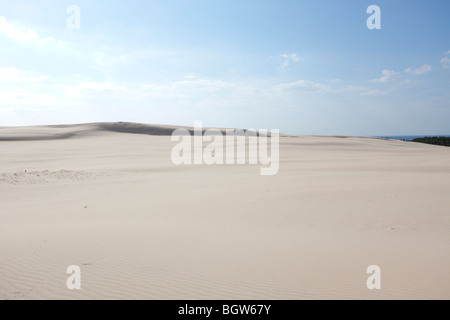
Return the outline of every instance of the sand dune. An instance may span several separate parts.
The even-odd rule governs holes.
[[[169,136],[176,127],[123,123],[95,123],[79,125],[0,128],[0,299],[336,299],[450,299],[450,148],[400,141],[358,137],[293,136],[285,135],[280,138],[280,170],[276,176],[260,176],[258,165],[175,166],[170,157],[173,145]],[[368,290],[366,268],[370,265],[380,265],[382,272],[382,290]],[[70,265],[79,265],[82,273],[82,290],[68,290],[66,268]]]
[[[54,140],[95,135],[111,132],[152,135],[159,136],[166,136],[171,135],[175,128],[170,126],[140,124],[136,123],[118,122],[120,123],[96,123],[86,124],[64,125],[42,126],[16,128],[0,127],[0,141],[31,141]]]
[[[189,134],[194,135],[194,129],[189,127],[164,125],[153,125],[125,122],[117,122],[115,123],[95,123],[85,124],[63,125],[24,127],[0,127],[0,141],[32,141],[55,140],[89,136],[115,132],[116,133],[136,134],[158,136],[171,136],[175,129],[183,129],[188,130]],[[223,135],[226,135],[226,128],[217,128]],[[236,136],[243,135],[238,130],[235,134]],[[202,128],[203,135],[209,128]],[[236,131],[236,128],[231,129]],[[268,135],[270,138],[270,131]]]

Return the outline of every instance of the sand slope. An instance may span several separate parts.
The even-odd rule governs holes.
[[[260,176],[258,166],[176,166],[172,164],[170,135],[174,127],[119,123],[46,127],[0,128],[0,299],[198,299],[362,299],[401,298],[450,299],[450,148],[398,141],[353,137],[284,136],[280,138],[280,170],[277,176]],[[382,269],[382,290],[372,292],[366,288],[366,268],[374,263]],[[68,265],[80,265],[82,273],[82,290],[70,292],[66,287]]]

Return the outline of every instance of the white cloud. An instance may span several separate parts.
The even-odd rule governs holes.
[[[405,72],[410,73],[416,75],[422,75],[426,73],[427,73],[432,70],[432,66],[426,64],[416,69],[410,68],[406,69]]]
[[[40,76],[38,77],[33,77],[29,78],[29,81],[34,82],[42,82],[47,80],[49,78],[46,76]]]
[[[37,90],[37,91],[30,90],[30,88],[25,89],[21,87],[0,87],[0,105],[10,107],[12,111],[17,109],[16,108],[24,107],[37,108],[42,107],[46,108],[57,103],[58,99],[54,96],[49,94],[41,93]],[[35,89],[40,89],[34,83],[31,87]]]
[[[88,58],[92,59],[96,66],[94,67],[92,68],[103,71],[108,71],[113,70],[115,66],[121,63],[125,63],[129,58],[125,55],[119,55],[97,51],[91,54]]]
[[[12,38],[18,41],[31,41],[39,39],[39,35],[33,30],[25,30],[23,29],[21,30],[17,28],[11,24],[7,22],[6,18],[2,16],[0,16],[0,32],[5,34],[10,38]]]
[[[371,80],[373,81],[371,82],[379,83],[383,83],[388,82],[394,80],[397,76],[398,74],[399,73],[392,70],[383,70],[382,73],[383,76],[379,78]]]
[[[390,88],[387,90],[385,90],[371,89],[360,93],[361,96],[376,96],[389,95],[393,93],[398,90],[395,88]]]
[[[345,91],[354,91],[352,92],[359,91],[363,91],[368,90],[368,88],[363,86],[360,86],[350,85],[345,88]]]
[[[48,79],[48,77],[46,76],[37,76],[20,70],[12,67],[8,68],[0,68],[0,82],[11,83],[30,83],[42,82]]]
[[[83,90],[102,91],[109,91],[107,90],[114,91],[123,91],[127,89],[123,86],[119,86],[112,83],[106,82],[86,82],[81,84],[77,87]]]
[[[176,87],[180,88],[194,89],[202,91],[214,92],[221,91],[219,90],[230,88],[234,86],[233,84],[222,80],[195,79],[188,79],[190,80],[185,80],[174,83]]]
[[[443,68],[446,69],[450,67],[450,58],[446,57],[445,57],[440,60],[440,61],[442,65]]]
[[[297,54],[293,53],[291,54],[284,54],[280,55],[284,60],[281,66],[282,68],[286,68],[291,62],[296,63],[301,61],[300,57]]]
[[[184,76],[184,79],[189,80],[197,79],[198,77],[198,75],[194,73],[190,73],[192,74],[188,74]]]
[[[373,96],[382,94],[384,93],[379,90],[368,90],[370,91],[363,92],[362,91],[361,96]]]
[[[404,85],[408,85],[412,83],[413,83],[411,79],[406,79],[399,84]]]
[[[21,42],[37,44],[42,46],[44,45],[53,44],[59,46],[64,46],[68,43],[64,41],[58,41],[53,38],[48,36],[44,37],[40,36],[36,31],[22,27],[17,27],[11,23],[7,21],[6,17],[0,16],[0,34],[3,34],[12,39]]]
[[[143,85],[143,89],[139,96],[144,97],[148,96],[155,97],[172,97],[185,98],[189,96],[192,96],[197,93],[215,93],[226,92],[223,90],[236,89],[243,89],[243,87],[234,83],[221,80],[214,80],[198,78],[197,75],[187,75],[184,80],[172,82],[172,83],[156,85],[152,84]]]
[[[57,86],[61,88],[65,91],[66,96],[73,98],[91,97],[98,96],[116,96],[124,94],[127,92],[127,87],[119,85],[109,82],[83,82],[78,85],[74,86],[62,85]]]
[[[446,56],[441,59],[440,61],[442,65],[442,68],[445,69],[450,68],[450,50],[446,52]]]
[[[19,74],[20,73],[18,69],[12,68],[1,68],[0,71],[0,82],[10,82],[8,83],[15,82],[19,82],[23,80],[23,76],[22,78]]]
[[[323,84],[311,81],[305,80],[299,80],[297,81],[288,83],[284,83],[276,85],[273,87],[276,91],[293,90],[298,90],[296,89],[311,91],[325,92],[331,90],[331,87]]]

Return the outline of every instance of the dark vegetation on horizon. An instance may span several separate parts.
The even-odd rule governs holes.
[[[430,144],[444,146],[450,147],[450,137],[424,137],[422,138],[416,138],[411,141],[416,142]]]

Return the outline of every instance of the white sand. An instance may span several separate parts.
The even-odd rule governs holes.
[[[420,299],[450,299],[450,148],[407,142],[367,138],[294,136],[281,137],[279,174],[275,176],[260,176],[260,166],[174,166],[170,157],[173,144],[166,135],[172,127],[114,124],[91,124],[87,125],[51,127],[0,128],[0,299],[289,299]],[[382,290],[369,291],[366,286],[366,267],[379,264],[382,271]],[[66,286],[68,265],[80,265],[82,274],[82,290],[69,291]],[[132,134],[116,131],[131,131],[144,134]]]

